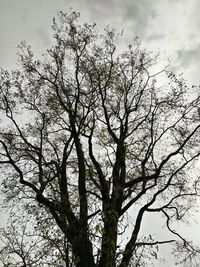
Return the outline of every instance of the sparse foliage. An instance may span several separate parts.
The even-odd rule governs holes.
[[[9,203],[19,203],[21,212],[16,208],[11,218],[10,225],[7,230],[2,230],[2,239],[5,245],[0,254],[0,258],[5,266],[38,266],[115,267],[142,266],[152,258],[157,259],[158,250],[160,245],[171,243],[176,247],[175,252],[182,264],[194,263],[199,250],[175,230],[173,223],[184,219],[199,194],[199,179],[191,171],[200,155],[199,138],[200,123],[198,91],[196,87],[188,88],[183,79],[166,69],[155,72],[158,56],[141,49],[137,41],[123,53],[117,46],[118,35],[112,30],[106,29],[103,36],[97,32],[95,25],[79,25],[77,13],[73,12],[69,15],[60,12],[59,22],[53,22],[54,43],[41,60],[35,60],[31,48],[24,43],[20,44],[19,69],[10,73],[1,69],[0,86],[2,124],[0,131],[0,142],[1,146],[0,157],[2,189]],[[160,213],[165,219],[167,228],[171,234],[168,240],[157,240],[152,235],[144,236],[141,232],[141,224],[146,213]],[[128,217],[132,217],[133,226],[128,225]]]

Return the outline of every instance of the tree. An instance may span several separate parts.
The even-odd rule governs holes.
[[[184,219],[199,194],[199,178],[191,172],[200,154],[199,139],[200,122],[199,113],[199,95],[196,87],[189,88],[181,77],[165,68],[158,72],[154,72],[159,57],[141,48],[137,41],[124,52],[117,48],[118,35],[107,27],[103,36],[98,33],[95,26],[87,24],[82,25],[78,23],[79,14],[73,12],[69,15],[60,12],[59,22],[53,22],[54,43],[41,60],[35,60],[31,48],[24,43],[20,44],[19,69],[9,73],[1,69],[1,113],[3,117],[0,136],[2,176],[2,190],[6,196],[6,201],[20,204],[20,212],[16,208],[10,224],[9,232],[4,230],[2,236],[7,248],[1,251],[3,266],[12,266],[8,259],[11,254],[18,254],[20,260],[14,257],[13,261],[18,261],[18,266],[47,266],[112,267],[143,266],[147,251],[149,257],[157,257],[158,245],[173,243],[176,248],[175,253],[181,257],[183,263],[192,262],[199,251],[195,247],[173,228],[172,223]],[[141,226],[145,213],[159,213],[164,216],[167,230],[175,237],[159,241],[152,236],[141,236]],[[22,226],[21,231],[16,229],[20,220],[22,224],[25,219],[29,226]],[[128,216],[132,216],[134,223],[130,230],[127,221]],[[129,240],[120,242],[119,236],[128,236]],[[23,240],[32,240],[30,244]],[[44,249],[36,245],[41,243]],[[20,252],[16,249],[20,243]]]

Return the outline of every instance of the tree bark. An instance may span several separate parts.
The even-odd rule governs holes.
[[[118,216],[115,210],[110,208],[106,209],[103,220],[104,220],[104,231],[102,239],[101,258],[100,257],[99,267],[115,267],[116,265],[116,257],[117,237],[117,232],[118,220]]]

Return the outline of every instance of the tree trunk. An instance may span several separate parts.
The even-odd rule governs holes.
[[[94,262],[94,259],[92,253],[92,249],[90,245],[88,243],[87,247],[84,246],[81,242],[81,240],[79,245],[78,252],[78,256],[76,256],[75,261],[76,267],[94,267],[96,266]]]
[[[109,209],[105,212],[104,219],[104,231],[102,239],[101,257],[100,260],[98,267],[115,267],[116,265],[116,256],[117,236],[117,230],[118,220],[118,216],[115,210],[111,209],[110,211]]]

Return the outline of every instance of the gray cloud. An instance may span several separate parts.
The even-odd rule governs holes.
[[[196,64],[199,64],[200,60],[200,43],[197,44],[197,45],[192,48],[177,50],[177,59],[180,64],[181,65],[186,68],[190,67]]]
[[[136,1],[138,0],[123,0],[125,1],[117,0],[100,0],[102,1],[94,0],[83,0],[81,6],[79,0],[72,0],[69,2],[73,8],[78,9],[81,13],[86,14],[99,25],[103,26],[110,25],[116,27],[122,27],[118,30],[121,30],[123,27],[125,31],[129,32],[130,35],[134,36],[138,35],[142,37],[145,33],[149,25],[151,20],[156,16],[155,2],[144,0]]]
[[[49,35],[48,32],[43,29],[39,28],[36,30],[36,34],[38,35],[38,39],[41,41],[43,46],[47,48],[51,43],[50,33]]]
[[[153,33],[151,34],[147,37],[148,42],[149,41],[158,41],[162,40],[165,36],[164,34],[154,33],[156,34]]]
[[[150,22],[154,19],[156,15],[156,11],[152,2],[150,1],[143,0],[141,1],[133,1],[127,0],[125,5],[124,6],[124,10],[123,19],[125,22],[130,21],[132,21],[132,25],[133,27],[137,32],[137,34],[144,34],[149,26]]]

